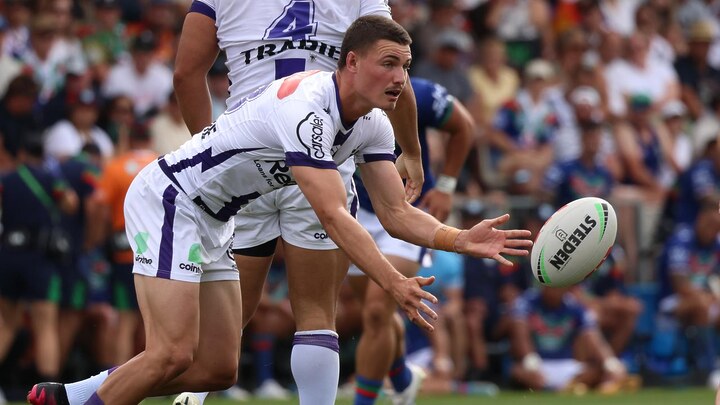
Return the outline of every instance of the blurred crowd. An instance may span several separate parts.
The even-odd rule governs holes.
[[[538,288],[524,259],[509,267],[491,261],[432,251],[421,273],[439,278],[432,291],[441,298],[437,332],[428,337],[408,324],[409,356],[434,376],[423,388],[428,392],[492,393],[487,385],[467,385],[468,381],[490,380],[502,386],[565,389],[578,393],[594,385],[606,392],[637,388],[637,381],[624,379],[622,386],[602,383],[604,371],[640,374],[648,381],[682,377],[697,383],[715,375],[720,308],[720,0],[390,0],[394,18],[413,35],[411,75],[437,81],[466,106],[475,119],[475,144],[460,179],[451,221],[466,226],[508,210],[516,224],[536,232],[557,208],[577,198],[594,195],[612,202],[619,216],[618,241],[603,266],[580,286],[563,289]],[[129,182],[144,164],[178,147],[190,137],[173,92],[173,63],[181,27],[191,0],[1,0],[0,5],[0,225],[0,387],[12,398],[28,388],[28,381],[72,380],[126,361],[142,347],[139,316],[130,273],[134,256],[123,233],[122,201]],[[241,385],[259,396],[286,397],[291,386],[287,357],[293,326],[280,254],[260,309],[246,333]],[[341,294],[338,323],[344,377],[351,378],[353,350],[361,325],[357,300],[348,291]],[[221,54],[207,76],[215,117],[224,112],[228,89],[227,69]],[[430,154],[437,173],[442,168],[446,133],[432,132]],[[247,395],[238,388],[235,398]]]

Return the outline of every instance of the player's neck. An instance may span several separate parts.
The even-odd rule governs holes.
[[[355,90],[353,76],[341,70],[337,70],[335,75],[338,88],[341,116],[342,120],[347,123],[354,122],[361,117],[369,113],[374,107]]]

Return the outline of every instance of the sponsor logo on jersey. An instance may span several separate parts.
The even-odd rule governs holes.
[[[142,256],[138,254],[135,258],[135,262],[142,264],[152,265],[153,261],[152,259]]]
[[[274,189],[290,185],[294,185],[297,184],[291,175],[290,168],[286,163],[285,160],[275,160],[271,161],[253,160],[259,173],[268,185]]]
[[[200,265],[193,263],[180,263],[178,267],[182,270],[186,270],[197,274],[201,274],[202,272]]]
[[[340,48],[320,41],[309,39],[294,40],[286,39],[282,43],[274,44],[270,43],[261,45],[251,49],[241,52],[245,64],[248,65],[255,61],[259,61],[271,57],[279,55],[290,50],[303,50],[312,52],[332,59],[336,61],[339,60]]]
[[[301,143],[305,146],[308,155],[316,159],[323,159],[325,156],[322,143],[324,134],[323,133],[324,123],[322,118],[315,112],[311,112],[302,120],[300,122],[297,127],[297,136]],[[308,135],[310,139],[307,139]]]
[[[328,237],[327,233],[323,232],[317,232],[314,234],[314,238],[319,240],[323,240],[328,238]]]
[[[598,222],[589,215],[586,215],[584,222],[579,224],[567,238],[565,242],[562,246],[554,255],[550,260],[550,264],[554,266],[556,269],[561,270],[571,255],[590,232],[597,226]]]

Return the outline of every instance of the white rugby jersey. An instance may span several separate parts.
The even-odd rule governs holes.
[[[268,192],[282,187],[296,184],[289,167],[296,165],[333,169],[353,156],[357,163],[395,159],[392,127],[384,111],[376,108],[353,123],[342,123],[340,101],[334,72],[311,71],[298,73],[287,78],[275,81],[258,89],[218,118],[214,124],[196,135],[177,150],[158,160],[158,164],[164,173],[203,210],[220,221],[226,221],[251,201]]]
[[[233,107],[240,99],[254,90],[259,86],[300,71],[315,70],[332,71],[336,69],[344,33],[354,20],[365,15],[381,15],[391,17],[387,0],[261,0],[255,1],[237,0],[194,0],[189,11],[206,15],[215,21],[219,47],[226,52],[231,84],[227,107]]]

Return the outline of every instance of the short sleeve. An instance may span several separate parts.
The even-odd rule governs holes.
[[[273,124],[285,154],[286,163],[290,166],[306,166],[324,169],[336,169],[338,165],[333,161],[332,148],[336,132],[335,126],[332,119],[321,107],[311,103],[305,103],[297,101],[288,101],[276,110],[276,119]]]
[[[199,13],[205,15],[213,20],[216,20],[216,0],[194,0],[190,7],[189,12],[194,12]]]
[[[362,0],[360,7],[360,16],[373,15],[377,15],[384,16],[391,19],[391,10],[388,3],[388,0]]]
[[[446,88],[439,84],[423,79],[413,78],[412,83],[413,89],[416,95],[418,118],[428,126],[439,129],[446,123],[452,113],[454,97],[449,94]]]
[[[360,145],[355,153],[355,160],[357,164],[367,163],[386,160],[394,162],[396,157],[394,152],[395,148],[395,141],[393,129],[386,114],[380,110],[375,109],[369,114],[359,119],[364,121],[361,135],[367,139]]]

